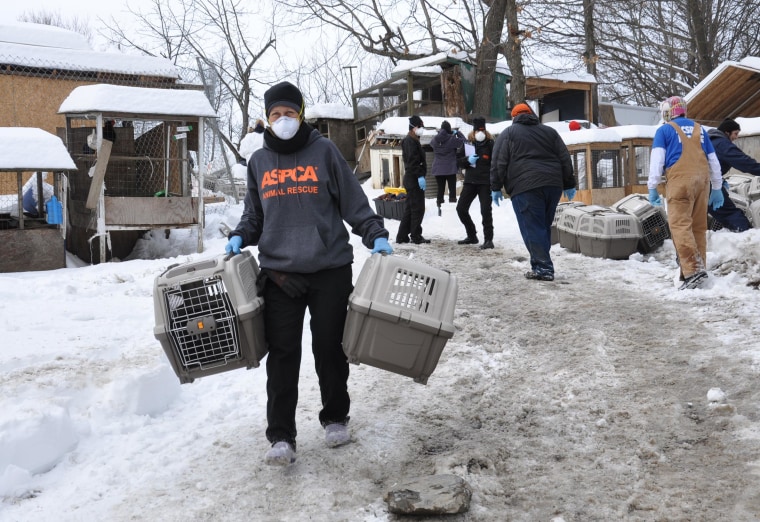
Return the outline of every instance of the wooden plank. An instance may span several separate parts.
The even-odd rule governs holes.
[[[96,208],[100,195],[113,143],[105,138],[102,142],[94,169],[95,171],[92,178],[88,195],[86,202],[86,208],[91,209]]]
[[[197,198],[189,197],[105,197],[105,219],[106,225],[144,226],[150,227],[193,224],[197,222]]]

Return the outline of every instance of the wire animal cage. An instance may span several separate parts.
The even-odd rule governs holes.
[[[343,347],[349,361],[354,364],[362,363],[413,378],[415,382],[425,384],[437,365],[445,344],[454,334],[453,318],[458,288],[456,277],[445,271],[436,269],[404,258],[375,254],[365,263],[349,301],[349,310],[344,328]]]
[[[155,337],[159,340],[181,384],[191,382],[196,378],[243,367],[248,368],[257,367],[267,351],[264,335],[263,310],[263,299],[257,296],[256,285],[258,266],[250,252],[245,251],[228,259],[222,256],[209,260],[173,266],[156,278],[154,286]]]

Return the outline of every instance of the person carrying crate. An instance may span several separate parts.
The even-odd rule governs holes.
[[[258,245],[260,272],[258,284],[265,303],[264,314],[265,334],[269,352],[267,358],[267,438],[271,445],[265,456],[266,464],[286,466],[296,460],[296,412],[304,317],[308,307],[311,318],[312,349],[320,387],[322,407],[318,418],[325,431],[326,445],[336,447],[352,441],[348,428],[350,401],[347,386],[349,372],[348,361],[341,344],[352,284],[353,252],[344,220],[373,253],[392,253],[383,219],[372,210],[362,188],[336,146],[304,121],[304,100],[299,88],[288,82],[281,82],[268,89],[263,96],[269,125],[264,133],[264,146],[253,153],[248,161],[247,188],[241,220],[229,236],[225,252],[235,255],[245,246]]]

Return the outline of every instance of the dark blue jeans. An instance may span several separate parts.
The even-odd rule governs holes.
[[[351,264],[343,267],[303,275],[309,281],[309,288],[306,294],[298,298],[291,298],[278,286],[269,279],[264,289],[264,319],[269,352],[266,359],[267,381],[267,438],[270,442],[287,441],[295,446],[296,432],[296,412],[305,310],[309,309],[312,347],[321,396],[322,408],[319,414],[319,420],[322,425],[334,422],[345,422],[348,418],[350,402],[347,386],[349,371],[347,358],[342,347],[342,339],[348,304],[348,297],[353,289]]]
[[[730,198],[728,192],[725,187],[721,188],[724,199],[723,205],[719,209],[708,208],[708,213],[725,228],[734,232],[742,232],[751,228],[750,222],[742,210],[737,207]]]
[[[510,196],[521,234],[530,256],[531,271],[541,275],[554,275],[554,267],[550,257],[551,239],[551,228],[557,206],[562,194],[562,189],[558,187],[542,187]]]

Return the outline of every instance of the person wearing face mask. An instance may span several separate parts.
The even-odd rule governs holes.
[[[425,213],[425,197],[427,166],[425,153],[420,142],[420,138],[424,132],[424,127],[422,119],[416,115],[409,117],[409,130],[407,135],[401,143],[404,166],[403,186],[407,195],[407,204],[398,229],[396,243],[409,243],[411,238],[411,243],[420,244],[430,243],[430,240],[423,237],[421,224]]]
[[[479,117],[473,119],[473,129],[467,137],[468,141],[474,145],[475,153],[466,157],[463,152],[457,159],[459,167],[465,169],[463,186],[456,209],[460,220],[465,227],[466,239],[458,241],[459,245],[479,244],[475,225],[469,213],[469,209],[476,196],[479,201],[483,228],[484,242],[479,248],[484,249],[494,249],[493,234],[492,201],[490,187],[490,177],[491,159],[494,143],[493,136],[486,129],[486,123],[484,118]]]
[[[267,384],[267,438],[271,445],[265,456],[265,464],[287,466],[296,459],[296,413],[305,311],[309,310],[312,346],[322,401],[318,419],[324,428],[326,446],[334,447],[349,443],[352,439],[348,427],[350,402],[347,386],[349,366],[341,344],[352,285],[353,250],[344,220],[372,253],[392,253],[383,219],[372,210],[366,195],[336,146],[304,121],[304,99],[298,88],[287,81],[273,86],[264,93],[264,100],[269,126],[264,133],[264,145],[250,156],[247,172],[247,192],[240,222],[230,234],[225,250],[230,255],[238,254],[243,247],[257,244],[260,270],[257,286],[265,301],[264,314],[265,336],[269,351],[266,360]]]

